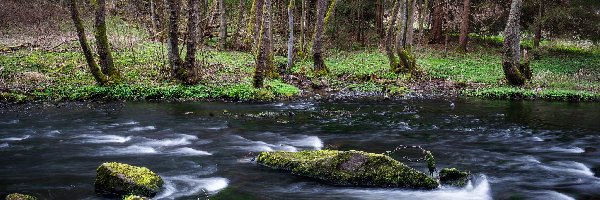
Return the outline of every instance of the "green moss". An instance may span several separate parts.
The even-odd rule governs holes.
[[[471,176],[469,172],[464,172],[459,170],[455,168],[444,168],[440,171],[439,175],[440,181],[443,184],[451,185],[456,186],[463,186],[467,183]]]
[[[437,181],[420,172],[397,161],[385,155],[355,151],[319,150],[315,151],[287,152],[263,152],[258,155],[257,162],[262,165],[269,167],[290,171],[294,174],[318,179],[326,181],[336,185],[370,186],[433,189],[438,187]]]
[[[128,196],[124,196],[123,199],[124,200],[148,200],[148,198],[136,195],[126,195]]]
[[[6,196],[6,200],[37,200],[37,198],[30,195],[23,194],[17,193],[13,193]]]
[[[99,192],[116,194],[118,195],[131,194],[145,196],[153,196],[157,194],[164,183],[161,177],[152,172],[148,168],[113,162],[103,163],[103,164],[97,168],[97,174],[95,184],[96,188]]]

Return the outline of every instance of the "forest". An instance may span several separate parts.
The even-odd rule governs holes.
[[[280,199],[415,199],[419,200],[564,199],[600,199],[600,18],[600,1],[596,0],[27,0],[0,0],[0,197],[9,200],[64,199],[133,200],[158,199],[223,199],[227,200]]]
[[[29,4],[11,0],[2,2],[0,77],[1,99],[5,102],[101,100],[150,100],[154,99],[183,100],[220,99],[250,101],[266,101],[279,99],[340,98],[352,97],[401,98],[407,96],[471,96],[496,99],[543,99],[563,101],[597,101],[599,92],[599,2],[579,0],[548,1],[450,1],[434,0],[408,1],[319,1],[315,0],[297,1],[162,1],[152,0],[118,1],[41,1]]]

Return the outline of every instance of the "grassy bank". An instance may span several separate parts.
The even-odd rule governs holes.
[[[534,74],[533,80],[524,87],[518,88],[507,86],[503,80],[501,65],[500,49],[492,45],[474,45],[469,53],[464,54],[427,47],[418,49],[418,63],[426,75],[420,79],[401,74],[390,73],[387,58],[379,50],[373,49],[351,52],[330,50],[326,58],[326,63],[330,70],[329,75],[318,79],[312,72],[312,60],[298,60],[295,65],[282,79],[268,80],[264,89],[254,89],[251,85],[254,57],[244,52],[210,51],[201,52],[198,56],[202,67],[200,71],[202,81],[196,86],[184,86],[172,80],[166,60],[166,48],[162,43],[144,42],[114,51],[115,65],[123,72],[124,84],[112,87],[98,87],[86,67],[84,58],[80,52],[77,42],[71,42],[53,50],[33,49],[22,49],[14,51],[5,51],[0,54],[0,102],[105,100],[196,100],[219,99],[251,101],[256,100],[270,100],[309,97],[315,94],[360,93],[378,96],[400,96],[415,91],[415,83],[441,80],[451,83],[462,95],[498,99],[542,99],[566,101],[598,101],[600,97],[600,50],[573,50],[563,51],[547,47],[535,53],[535,58],[531,63]],[[276,65],[284,65],[285,57],[276,56]],[[445,88],[432,88],[441,90]]]

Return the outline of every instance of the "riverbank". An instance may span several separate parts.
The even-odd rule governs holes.
[[[575,46],[560,46],[550,42],[534,53],[531,64],[534,74],[532,81],[522,88],[509,87],[502,79],[500,48],[489,41],[476,39],[469,53],[458,53],[434,46],[420,47],[417,51],[417,61],[424,75],[420,77],[390,72],[387,57],[378,49],[364,49],[353,51],[329,50],[325,62],[331,72],[327,75],[318,79],[312,72],[312,60],[300,59],[293,68],[281,74],[281,78],[267,81],[264,89],[254,89],[251,85],[255,57],[245,52],[209,50],[199,53],[201,81],[198,85],[185,86],[173,81],[166,59],[166,46],[156,42],[144,42],[114,51],[115,64],[124,75],[124,84],[111,87],[97,86],[88,71],[77,42],[72,41],[51,49],[32,46],[22,46],[17,48],[3,47],[0,53],[0,102],[11,102],[115,100],[137,101],[154,100],[179,101],[257,101],[321,99],[348,99],[369,97],[378,98],[443,97],[470,96],[494,99],[542,99],[556,101],[600,101],[600,51],[582,49]],[[286,58],[277,55],[274,62],[278,66],[285,66]]]

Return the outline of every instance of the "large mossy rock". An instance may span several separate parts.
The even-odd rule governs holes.
[[[23,194],[17,193],[13,193],[8,195],[7,195],[5,199],[8,200],[37,200],[37,198],[30,195]]]
[[[323,180],[336,185],[368,186],[373,187],[395,187],[408,188],[433,189],[438,187],[438,182],[425,174],[410,167],[388,156],[380,154],[368,153],[360,151],[315,150],[317,151],[285,152],[263,152],[258,155],[257,162],[262,165],[273,168],[291,171],[294,174]]]
[[[471,178],[471,174],[468,172],[461,171],[455,168],[444,168],[440,171],[439,176],[440,182],[444,185],[448,185],[457,186],[461,187],[466,185],[467,183]]]
[[[95,182],[95,187],[97,192],[106,194],[123,195],[130,195],[128,194],[150,197],[155,196],[159,191],[163,184],[161,177],[152,172],[148,168],[113,162],[107,162],[109,163],[104,163],[97,168],[97,174]]]

